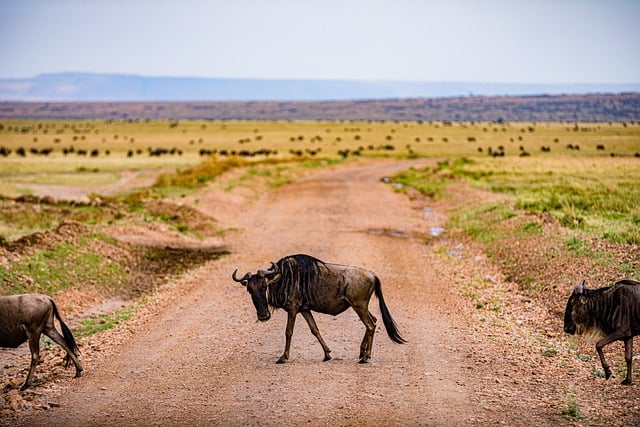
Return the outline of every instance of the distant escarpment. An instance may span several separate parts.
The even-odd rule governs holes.
[[[388,120],[411,121],[466,121],[553,122],[632,122],[640,120],[640,92],[617,94],[554,95],[536,96],[507,96],[485,97],[475,96],[444,98],[414,98],[341,101],[251,101],[111,102],[0,102],[0,119],[115,119],[119,120],[152,119],[257,120]]]

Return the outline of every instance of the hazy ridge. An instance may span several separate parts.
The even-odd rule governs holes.
[[[154,77],[130,75],[79,73],[42,74],[32,78],[16,79],[0,79],[0,100],[5,101],[226,101],[317,101],[407,98],[428,98],[472,96],[508,96],[640,92],[640,84],[521,84],[466,82],[426,82],[339,80],[200,78],[177,77]]]
[[[149,119],[260,120],[340,120],[475,121],[564,122],[636,122],[640,120],[640,93],[624,94],[603,94],[544,96],[502,97],[413,98],[349,101],[292,101],[170,102],[0,102],[0,118],[11,119],[103,119],[126,120]]]
[[[538,121],[623,122],[640,120],[640,85],[526,85],[467,83],[383,82],[360,81],[220,79],[134,76],[106,74],[62,73],[42,75],[28,79],[0,79],[0,118],[79,119],[223,119],[256,120],[422,120],[481,121]]]

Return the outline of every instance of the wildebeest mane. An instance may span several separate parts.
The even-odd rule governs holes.
[[[631,285],[640,286],[640,282],[633,280],[627,279],[617,281],[615,285],[622,284]]]
[[[275,308],[283,308],[291,297],[300,298],[303,303],[309,302],[310,288],[317,283],[319,272],[319,266],[326,263],[312,256],[301,254],[295,255],[287,256],[277,261],[276,264],[281,275],[280,279],[270,284],[267,298],[269,305]]]

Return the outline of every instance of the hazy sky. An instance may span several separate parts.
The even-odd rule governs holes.
[[[535,83],[640,83],[640,0],[450,0],[436,1],[402,0],[230,0],[0,0],[0,78],[31,77],[41,73],[79,71],[157,76],[266,78],[297,78]]]

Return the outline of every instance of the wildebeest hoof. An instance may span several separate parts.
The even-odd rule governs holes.
[[[364,357],[360,358],[359,362],[360,364],[364,364],[368,362],[369,358],[370,357]]]
[[[283,357],[279,358],[276,362],[276,364],[284,364],[286,360],[286,358]]]
[[[631,385],[632,383],[633,382],[629,379],[626,379],[621,382],[621,385]]]
[[[331,356],[328,354],[326,354],[323,360],[325,362],[331,360]]]
[[[605,368],[605,378],[608,380],[611,376],[612,374],[610,369],[609,368]]]

